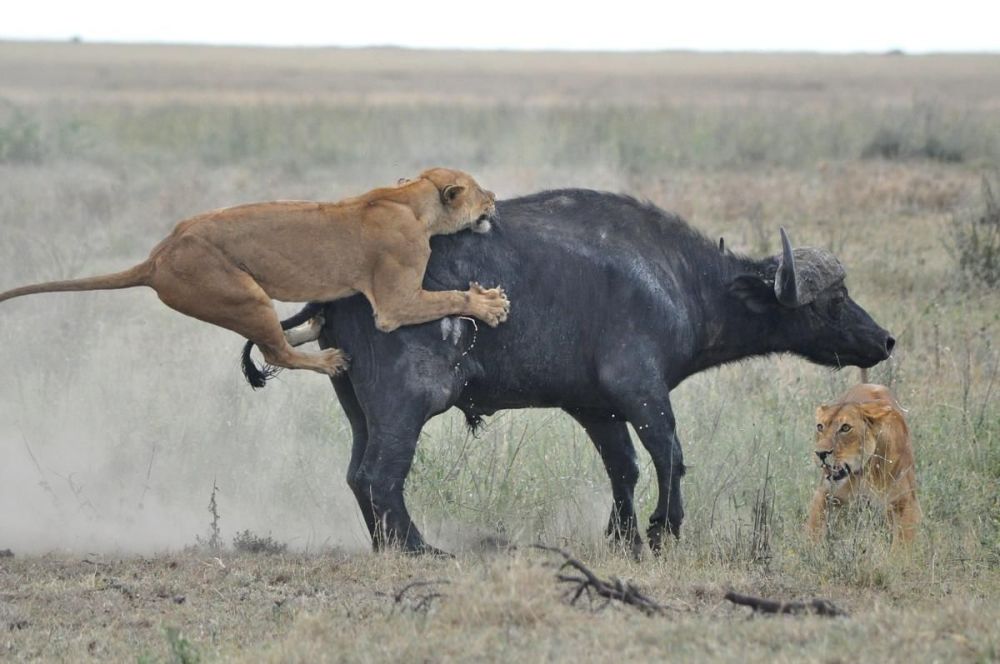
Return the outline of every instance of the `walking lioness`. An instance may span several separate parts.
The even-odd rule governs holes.
[[[911,541],[921,518],[921,512],[917,498],[914,456],[909,430],[902,411],[889,389],[882,385],[862,384],[849,389],[836,403],[817,407],[815,455],[822,470],[821,482],[813,497],[806,526],[812,538],[819,538],[823,531],[828,507],[841,507],[860,493],[883,503],[893,529],[894,543]]]
[[[205,213],[180,222],[166,239],[155,247],[147,260],[130,269],[109,275],[26,286],[0,293],[0,300],[42,292],[114,289],[138,286],[152,287],[165,304],[182,313],[236,332],[259,346],[267,362],[278,367],[312,370],[334,376],[346,367],[347,358],[338,348],[307,354],[294,349],[283,332],[271,301],[330,301],[362,292],[372,304],[378,329],[385,331],[453,315],[471,315],[494,327],[507,319],[510,304],[501,288],[485,289],[473,283],[467,291],[424,291],[421,286],[430,251],[429,239],[432,235],[454,233],[468,228],[480,233],[488,231],[495,212],[495,194],[481,188],[471,176],[455,170],[434,167],[417,178],[337,202],[278,201],[237,206]]]

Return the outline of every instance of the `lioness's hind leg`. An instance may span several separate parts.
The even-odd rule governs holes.
[[[331,376],[336,376],[347,368],[350,358],[341,349],[328,349],[315,353],[303,353],[295,350],[286,343],[284,348],[280,347],[272,347],[262,343],[258,343],[265,360],[268,364],[279,367],[297,369],[309,369]]]
[[[332,348],[319,353],[305,353],[295,350],[289,343],[268,295],[248,273],[236,267],[215,247],[197,238],[180,238],[172,247],[160,255],[150,284],[164,303],[182,313],[233,331],[257,344],[267,362],[280,368],[307,369],[333,376],[346,367],[348,357],[341,351]]]

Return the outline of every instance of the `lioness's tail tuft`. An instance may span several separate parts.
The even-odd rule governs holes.
[[[259,389],[265,387],[267,381],[279,372],[279,368],[266,365],[258,368],[250,355],[255,342],[248,340],[243,347],[241,366],[244,376],[253,389]],[[302,324],[309,320],[322,311],[324,304],[312,302],[307,304],[304,308],[292,316],[282,321],[281,326],[284,331]]]

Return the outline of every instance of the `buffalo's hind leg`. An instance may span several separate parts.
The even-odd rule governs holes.
[[[368,438],[368,431],[367,422],[349,377],[345,373],[331,378],[338,400],[348,419],[352,430],[352,444],[351,455],[347,473],[347,481],[353,492],[360,508],[366,525],[373,542],[376,542],[376,519],[370,498],[361,493],[354,480],[367,448]]]
[[[383,421],[377,417],[368,419],[368,438],[362,458],[348,481],[364,511],[370,510],[373,526],[371,530],[374,550],[397,547],[406,552],[443,554],[443,552],[428,545],[409,515],[404,498],[405,481],[412,464],[420,431],[425,421],[423,418],[407,418],[405,413],[393,413],[390,421]]]
[[[611,412],[583,410],[567,412],[583,426],[600,455],[611,483],[613,506],[605,534],[618,545],[627,549],[634,559],[640,559],[642,547],[634,506],[634,491],[639,474],[634,447],[624,418],[616,418]]]

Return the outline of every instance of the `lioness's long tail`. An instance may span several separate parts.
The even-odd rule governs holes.
[[[101,290],[116,289],[147,285],[151,270],[149,263],[142,263],[132,268],[116,273],[92,277],[69,280],[55,281],[19,287],[0,293],[0,302],[25,295],[50,292]]]
[[[268,380],[276,373],[276,369],[266,366],[262,368],[257,367],[252,358],[251,353],[254,343],[248,340],[243,347],[242,358],[242,371],[249,384],[255,389],[263,388]],[[292,316],[282,321],[281,326],[283,330],[291,329],[308,321],[322,311],[323,303],[313,303],[306,304],[304,308]]]

